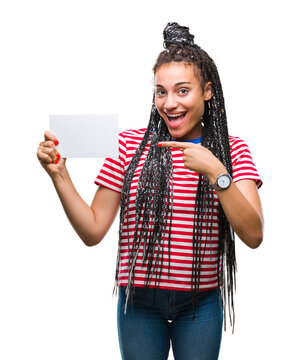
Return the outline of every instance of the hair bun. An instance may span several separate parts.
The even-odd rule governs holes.
[[[190,34],[189,32],[189,28],[187,27],[181,26],[178,24],[174,22],[167,24],[163,32],[164,43],[163,44],[164,48],[168,49],[172,44],[179,44],[194,45],[194,35]]]

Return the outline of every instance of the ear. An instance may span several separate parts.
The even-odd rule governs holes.
[[[204,87],[204,100],[207,101],[211,99],[212,95],[212,82],[207,82]]]

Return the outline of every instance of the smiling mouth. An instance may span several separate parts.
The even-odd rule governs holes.
[[[180,112],[182,113],[173,114],[169,113],[165,113],[165,114],[167,118],[170,123],[178,123],[184,119],[186,115],[187,112]]]

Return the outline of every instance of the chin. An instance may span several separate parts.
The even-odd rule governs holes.
[[[168,129],[172,139],[174,139],[178,141],[185,140],[185,138],[187,135],[187,133],[178,131],[176,131]]]

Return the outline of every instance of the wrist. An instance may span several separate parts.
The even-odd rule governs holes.
[[[230,175],[226,173],[222,174],[220,174],[217,178],[216,182],[211,184],[212,188],[216,191],[223,191],[229,188],[230,184],[231,186],[232,179]]]
[[[51,179],[55,185],[57,184],[66,182],[70,177],[68,172],[65,166],[60,170],[60,171],[55,173],[50,176],[51,178]]]
[[[221,162],[220,165],[214,168],[211,172],[207,174],[208,179],[211,184],[215,184],[217,180],[218,176],[220,176],[222,174],[226,174],[228,173],[226,168],[225,167]]]

